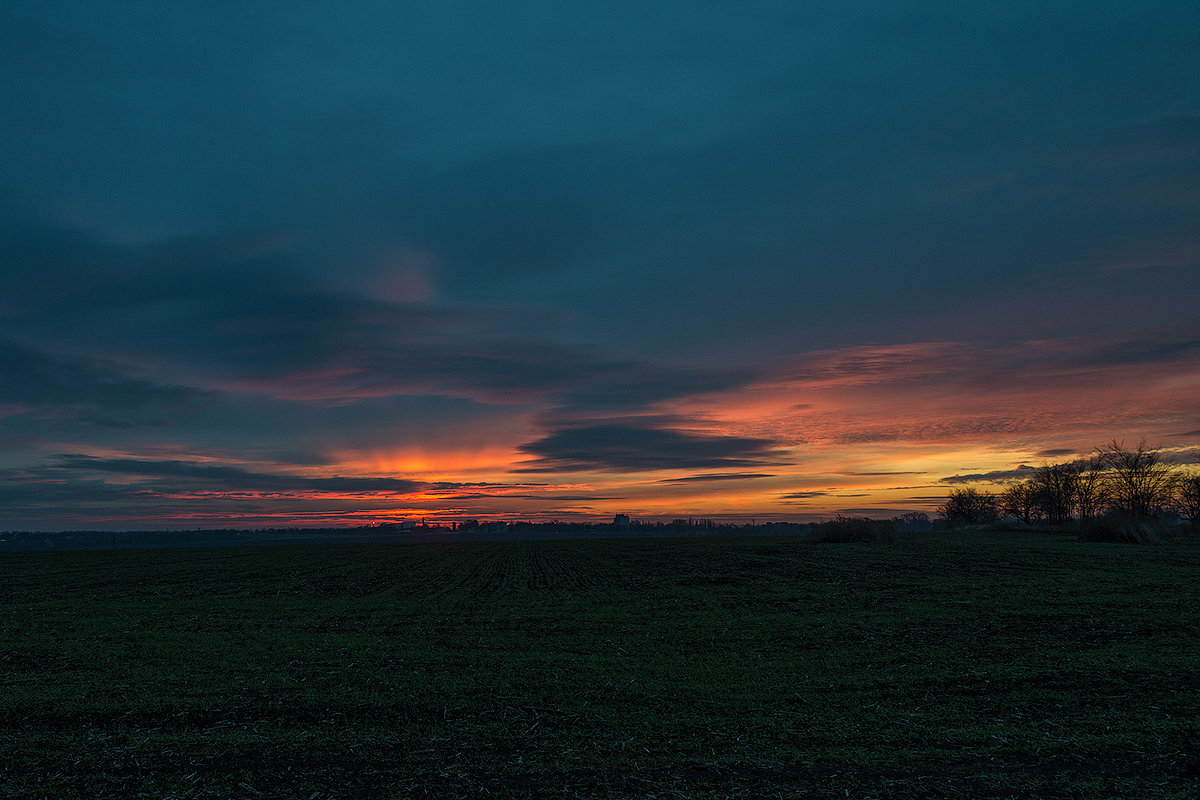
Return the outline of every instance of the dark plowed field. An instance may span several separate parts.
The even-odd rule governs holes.
[[[1084,544],[1048,534],[934,534],[887,547],[767,539],[489,542],[467,544],[310,546],[0,554],[0,798],[761,798],[784,797],[893,798],[1188,798],[1200,796],[1200,547],[1196,543],[1154,547]]]

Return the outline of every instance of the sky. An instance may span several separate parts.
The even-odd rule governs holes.
[[[996,489],[1031,466],[1079,457],[1111,439],[1149,442],[1185,464],[1200,457],[1200,19],[1193,0],[1130,2],[797,2],[678,0],[568,4],[549,0],[247,3],[7,0],[0,10],[0,530],[341,526],[403,521],[704,518],[742,522],[931,511],[956,484]]]

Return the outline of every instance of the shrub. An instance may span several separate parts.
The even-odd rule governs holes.
[[[1158,544],[1171,540],[1173,536],[1168,526],[1159,519],[1118,510],[1081,522],[1079,536],[1082,541],[1145,544]]]

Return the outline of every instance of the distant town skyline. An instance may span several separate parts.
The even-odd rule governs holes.
[[[611,4],[578,8],[550,2],[264,3],[217,9],[208,3],[9,1],[0,12],[0,430],[0,530],[346,526],[393,521],[703,518],[759,522],[930,511],[957,485],[998,486],[1034,465],[1084,456],[1111,438],[1148,442],[1179,463],[1200,463],[1200,73],[1195,68],[1200,19],[1193,2],[952,4],[847,2],[821,10],[792,2]]]

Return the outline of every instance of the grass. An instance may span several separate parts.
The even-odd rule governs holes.
[[[0,796],[8,798],[443,798],[1098,797],[1195,798],[1200,777],[1196,730],[1200,717],[1200,545],[1152,548],[1075,542],[1046,534],[969,532],[918,536],[900,545],[816,544],[783,539],[595,540],[0,554]]]

